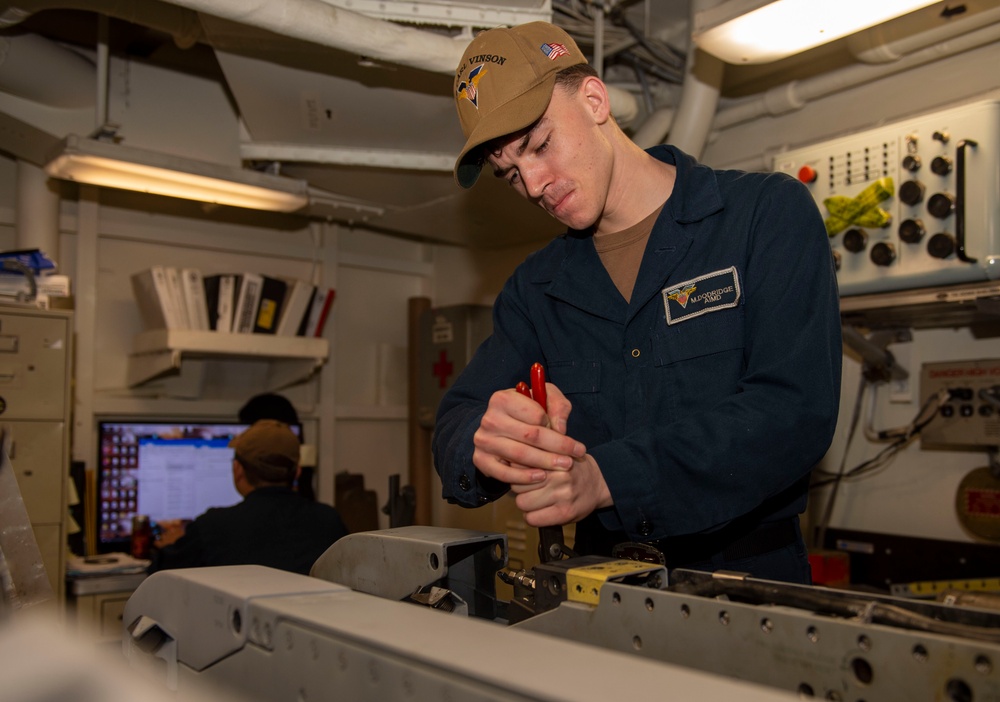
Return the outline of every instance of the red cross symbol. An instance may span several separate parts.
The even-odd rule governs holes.
[[[448,378],[452,373],[454,368],[453,363],[447,360],[447,351],[441,349],[439,359],[433,366],[433,375],[439,378],[439,388],[446,388]]]

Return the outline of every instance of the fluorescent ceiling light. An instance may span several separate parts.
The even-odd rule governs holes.
[[[695,13],[693,41],[704,51],[732,64],[763,63],[777,60],[848,35],[932,4],[940,0],[726,0],[715,7]]]
[[[285,212],[297,211],[308,203],[308,184],[304,181],[264,173],[188,159],[107,142],[69,135],[44,168],[48,176],[89,184],[246,208]]]

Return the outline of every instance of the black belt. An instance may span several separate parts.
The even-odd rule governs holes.
[[[641,550],[645,547],[651,547],[663,555],[662,562],[670,568],[693,565],[710,561],[718,555],[725,561],[734,561],[762,555],[795,544],[800,539],[795,517],[761,524],[749,531],[738,535],[734,534],[736,525],[732,525],[717,532],[673,537],[631,545]],[[616,549],[628,557],[636,557],[640,555],[629,551],[625,543]]]

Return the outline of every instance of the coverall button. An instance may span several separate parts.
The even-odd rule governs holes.
[[[639,349],[637,348],[636,348],[631,351],[631,355],[635,358],[639,357],[641,353]]]
[[[648,536],[653,530],[653,526],[651,522],[647,520],[644,520],[639,523],[638,529],[639,533],[644,536]]]
[[[479,505],[485,505],[489,503],[489,499],[488,498],[484,496],[479,496],[478,501]]]
[[[459,479],[459,486],[462,490],[467,491],[471,489],[471,481],[468,476],[463,474]]]

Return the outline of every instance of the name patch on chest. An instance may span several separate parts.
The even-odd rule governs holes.
[[[681,283],[672,285],[662,290],[667,323],[671,325],[708,313],[734,307],[739,304],[741,293],[735,266],[729,268],[709,273]]]

